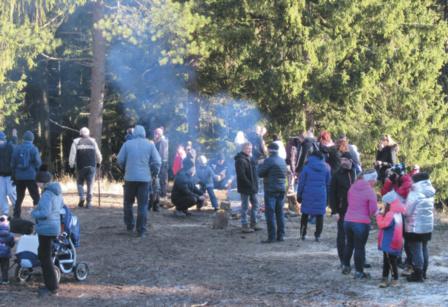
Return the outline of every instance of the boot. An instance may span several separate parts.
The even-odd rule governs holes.
[[[422,270],[418,268],[414,268],[414,272],[409,276],[407,277],[407,281],[410,282],[423,282],[423,274]]]
[[[413,274],[414,270],[412,266],[409,266],[405,267],[404,271],[402,271],[401,275],[404,276],[409,276]]]
[[[85,200],[84,199],[80,199],[82,200],[79,200],[78,207],[80,208],[84,207]]]
[[[388,281],[388,279],[383,277],[383,278],[380,284],[379,283],[379,288],[385,288],[389,286]]]
[[[254,231],[258,231],[263,229],[262,228],[258,226],[257,227],[257,223],[251,223],[250,226],[250,228],[254,230]]]
[[[243,226],[242,224],[242,233],[251,233],[255,231],[251,228],[250,228],[248,224],[244,224]]]
[[[301,226],[300,229],[299,235],[302,241],[304,241],[306,236],[306,228]]]

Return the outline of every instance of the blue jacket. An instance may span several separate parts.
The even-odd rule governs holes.
[[[272,153],[258,168],[258,176],[264,178],[264,188],[265,192],[269,192],[273,193],[278,192],[286,192],[286,182],[287,168],[285,160],[279,157],[278,153]]]
[[[199,180],[200,184],[206,187],[207,188],[213,188],[214,186],[214,179],[215,175],[213,171],[210,166],[206,165],[205,166],[201,165],[198,164],[196,168],[196,175]]]
[[[59,183],[55,182],[47,184],[42,194],[39,202],[36,208],[32,211],[31,215],[36,221],[36,231],[38,235],[51,236],[56,236],[60,234],[61,230],[61,220],[60,216],[63,205],[62,191]]]
[[[302,213],[313,215],[321,215],[325,214],[327,202],[327,196],[331,178],[329,166],[324,161],[315,156],[309,156],[308,161],[300,174],[297,195],[298,200],[302,200],[302,204],[301,209]]]
[[[124,168],[125,172],[125,176],[124,177],[125,181],[144,182],[151,182],[152,177],[158,175],[161,165],[161,158],[155,146],[146,139],[146,133],[143,126],[137,125],[134,130],[133,138],[125,142],[122,146],[117,157],[117,161],[121,168]]]
[[[36,174],[38,170],[42,163],[39,152],[36,146],[35,147],[31,141],[23,141],[23,143],[15,147],[13,153],[11,161],[11,166],[13,173],[14,178],[17,180],[35,180]],[[30,159],[28,168],[22,169],[18,167],[19,159],[19,153],[25,149],[30,151],[30,156],[29,154]]]
[[[10,232],[9,230],[3,229],[1,230],[0,231],[0,258],[10,258],[11,256],[11,249],[14,245],[15,244],[14,237]]]

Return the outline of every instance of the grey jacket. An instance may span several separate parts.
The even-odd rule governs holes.
[[[60,185],[56,181],[51,183],[47,184],[36,208],[32,211],[31,215],[36,221],[36,231],[38,235],[51,236],[56,236],[60,234],[61,230],[61,225],[60,212],[63,206],[63,202],[62,193]]]
[[[161,158],[153,143],[146,139],[146,133],[143,126],[137,125],[134,130],[133,139],[127,141],[123,144],[117,157],[117,161],[121,168],[125,169],[125,175],[124,177],[125,181],[144,182],[151,182],[151,177],[158,175],[161,164]]]
[[[433,231],[434,217],[433,211],[434,209],[434,196],[436,191],[429,180],[423,180],[413,184],[406,200],[406,222],[405,224],[406,232],[421,234],[430,233]]]

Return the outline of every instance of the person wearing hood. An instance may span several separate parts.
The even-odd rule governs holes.
[[[325,162],[322,153],[314,150],[308,158],[308,160],[300,174],[297,192],[297,198],[298,202],[302,203],[301,210],[302,211],[300,233],[300,239],[305,240],[307,229],[308,220],[310,215],[316,217],[316,222],[315,241],[319,241],[323,228],[323,220],[326,210],[328,193],[331,179],[330,168]]]
[[[14,149],[14,147],[11,143],[6,140],[6,136],[4,132],[0,130],[0,203],[1,207],[0,210],[0,214],[8,216],[9,214],[9,210],[8,199],[11,201],[13,209],[16,202],[16,194],[14,190],[13,183],[11,179],[12,174],[11,161]]]
[[[144,127],[140,125],[135,126],[133,139],[126,141],[122,146],[117,157],[117,161],[119,165],[125,172],[124,178],[125,182],[124,191],[124,222],[129,232],[133,232],[135,226],[138,237],[144,237],[146,230],[147,216],[150,190],[152,177],[156,177],[160,169],[161,163],[160,155],[154,145],[146,137],[146,133]],[[135,198],[137,198],[138,209],[137,210],[137,221],[135,222],[133,211],[133,206]]]
[[[38,235],[39,244],[38,251],[38,257],[41,264],[43,277],[45,286],[39,289],[39,296],[44,296],[56,294],[58,287],[58,283],[52,260],[53,248],[53,242],[61,231],[61,225],[60,212],[63,206],[63,200],[61,187],[58,182],[52,182],[52,176],[48,171],[46,165],[43,164],[36,176],[37,185],[42,189],[42,196],[36,206],[31,213],[36,222],[35,230]]]
[[[186,157],[183,161],[183,167],[177,175],[176,175],[171,195],[172,202],[176,208],[177,213],[182,213],[188,216],[192,215],[188,211],[189,208],[196,205],[199,209],[203,206],[204,200],[203,192],[196,187],[196,182],[194,177],[195,171],[195,166],[192,160]]]
[[[371,218],[377,213],[377,197],[374,189],[378,176],[376,170],[365,170],[352,185],[348,192],[348,204],[347,211],[345,215],[344,225],[344,229],[346,236],[346,246],[344,252],[344,265],[342,273],[346,275],[351,272],[350,261],[354,250],[355,274],[355,279],[367,279],[371,276],[364,272],[365,262],[365,248],[368,238],[370,228]]]
[[[379,229],[378,236],[378,249],[383,251],[383,268],[382,281],[379,286],[381,288],[385,288],[390,285],[394,286],[398,286],[398,259],[402,253],[403,245],[403,222],[402,213],[404,213],[405,209],[400,199],[395,191],[392,191],[384,195],[382,199],[384,206],[380,212],[376,217],[377,224]],[[392,276],[391,282],[389,284],[389,276],[390,272]]]
[[[33,205],[36,206],[40,198],[38,187],[35,180],[37,172],[42,163],[38,148],[33,144],[34,138],[34,134],[30,131],[26,131],[23,136],[23,143],[15,147],[12,155],[11,164],[12,176],[16,184],[17,200],[14,209],[14,218],[20,218],[21,214],[21,208],[25,195],[26,190],[27,188],[33,201]]]
[[[299,140],[300,144],[298,148],[298,156],[297,161],[298,159],[297,165],[296,172],[300,175],[308,159],[308,156],[312,154],[311,153],[315,151],[319,151],[319,144],[311,131],[307,131],[307,132],[299,135]]]
[[[199,183],[204,194],[206,190],[207,191],[213,208],[216,212],[218,209],[218,201],[215,195],[214,190],[214,182],[215,178],[219,178],[213,171],[211,167],[207,163],[207,158],[203,155],[198,157],[198,162],[196,170],[196,175],[199,180]]]
[[[279,156],[279,148],[278,144],[274,142],[268,146],[269,156],[258,168],[258,176],[264,179],[264,189],[265,211],[268,235],[268,239],[261,242],[266,243],[272,243],[276,241],[284,241],[285,230],[283,210],[286,188],[286,184],[287,168],[285,160]]]
[[[329,198],[329,200],[332,215],[336,215],[337,219],[337,249],[340,262],[343,266],[343,258],[346,242],[346,238],[344,230],[344,220],[348,205],[348,193],[349,189],[356,179],[356,174],[351,154],[347,152],[341,155],[340,160],[340,167],[333,175],[331,179]]]
[[[429,261],[428,250],[428,243],[431,239],[432,233],[434,226],[434,199],[436,191],[431,182],[427,173],[424,172],[413,175],[412,177],[413,184],[406,200],[405,224],[406,238],[409,242],[409,246],[414,272],[406,279],[411,282],[421,282],[425,279]]]
[[[258,178],[256,172],[256,162],[252,156],[252,150],[253,148],[251,143],[248,142],[242,145],[242,151],[235,156],[235,166],[237,181],[237,190],[241,197],[241,215],[242,233],[250,233],[256,230],[260,230],[257,224],[258,198],[257,200],[258,186]],[[247,216],[247,212],[249,209],[249,200],[251,204],[250,215],[250,226],[248,223]]]
[[[76,167],[77,177],[77,186],[79,198],[78,208],[84,207],[85,200],[87,200],[86,208],[91,208],[91,204],[93,196],[93,186],[96,170],[96,165],[102,163],[102,156],[98,146],[94,138],[90,137],[90,131],[87,127],[83,127],[80,131],[80,137],[75,139],[72,144],[69,157],[69,165],[72,169]],[[85,196],[84,187],[85,182],[87,186],[87,197]]]

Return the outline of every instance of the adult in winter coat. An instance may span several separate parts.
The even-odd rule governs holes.
[[[412,184],[412,179],[410,174],[406,174],[406,171],[404,163],[398,163],[393,166],[390,170],[390,174],[385,181],[383,186],[381,189],[381,194],[384,195],[389,192],[393,190],[401,197],[403,201],[405,201],[410,191]]]
[[[276,241],[283,241],[285,232],[284,225],[284,219],[283,210],[286,188],[286,182],[287,168],[285,160],[278,155],[279,147],[276,143],[273,143],[268,146],[269,156],[258,168],[258,176],[264,179],[264,189],[265,211],[266,220],[267,224],[268,238],[264,243],[271,243]]]
[[[374,188],[377,180],[377,174],[375,170],[364,171],[350,188],[348,194],[348,207],[345,215],[344,228],[347,242],[344,254],[344,265],[342,274],[350,274],[350,261],[354,250],[355,274],[355,278],[360,279],[370,278],[369,274],[364,273],[365,255],[365,246],[367,242],[370,228],[371,218],[377,213],[377,200]]]
[[[421,172],[412,177],[413,183],[410,192],[406,201],[405,224],[406,238],[409,242],[409,245],[414,272],[408,277],[408,281],[419,282],[426,278],[426,273],[428,266],[428,243],[431,239],[434,222],[434,202],[435,190],[431,183],[428,173]]]
[[[151,185],[152,177],[157,177],[161,164],[161,158],[154,145],[146,139],[146,134],[144,126],[136,125],[134,132],[134,138],[125,142],[122,146],[117,157],[117,161],[121,168],[125,170],[124,181],[125,179],[124,194],[124,222],[128,231],[132,232],[135,226],[138,237],[143,237],[146,231],[146,227],[149,196],[149,192]],[[135,198],[137,198],[138,208],[136,226],[133,213],[133,205]]]
[[[14,209],[16,201],[16,195],[11,178],[12,173],[11,162],[13,152],[14,148],[12,144],[6,140],[6,136],[4,132],[0,131],[0,207],[0,214],[9,216],[9,211],[8,198],[11,202]]]
[[[211,167],[207,164],[207,160],[205,156],[201,155],[198,159],[198,163],[196,169],[196,175],[199,180],[200,185],[203,193],[207,192],[209,196],[212,206],[216,212],[218,209],[218,202],[214,192],[214,179],[219,176],[215,175]]]
[[[298,165],[300,153],[299,148],[300,150],[300,143],[301,145],[300,137],[292,137],[294,138],[290,138],[287,144],[286,151],[286,163],[288,167],[288,192],[293,192],[296,186],[295,181],[296,183],[296,179],[297,173],[296,173]]]
[[[58,283],[52,262],[53,242],[60,233],[61,231],[61,227],[60,212],[63,206],[63,200],[61,186],[56,182],[52,182],[52,176],[43,165],[36,177],[37,184],[43,191],[42,196],[36,208],[32,211],[31,215],[36,221],[36,227],[35,227],[39,242],[38,255],[41,265],[45,287],[39,289],[39,296],[45,296],[57,293]]]
[[[379,286],[382,288],[389,286],[389,280],[388,282],[389,272],[392,276],[391,286],[396,286],[398,283],[398,258],[400,257],[403,247],[403,221],[402,214],[405,210],[404,206],[397,195],[395,191],[392,191],[383,196],[382,200],[385,205],[384,209],[376,217],[377,224],[379,229],[378,236],[378,246],[379,250],[383,251],[383,268],[382,281]]]
[[[246,143],[242,145],[242,151],[235,156],[235,166],[237,181],[237,190],[241,197],[241,214],[242,232],[249,233],[259,229],[257,226],[257,221],[258,201],[257,197],[258,187],[258,178],[256,172],[256,163],[252,156],[252,143]],[[251,204],[250,217],[250,227],[247,218],[247,212],[249,208],[249,200]]]
[[[277,144],[279,148],[278,151],[278,155],[281,159],[286,160],[287,156],[285,147],[279,136],[276,134],[274,134],[273,137],[273,143]],[[269,150],[268,151],[269,153]]]
[[[307,133],[300,135],[300,147],[298,150],[299,155],[298,159],[298,163],[296,171],[300,175],[310,154],[315,151],[319,151],[319,144],[316,140],[311,132],[307,132]]]
[[[163,128],[157,128],[154,132],[154,142],[157,149],[161,158],[162,163],[159,174],[160,188],[160,197],[166,197],[168,181],[168,168],[169,146],[168,139],[164,136],[164,132]]]
[[[25,194],[27,188],[33,201],[33,205],[36,206],[40,198],[38,187],[35,180],[37,172],[42,163],[39,152],[36,146],[33,145],[34,135],[31,131],[26,131],[23,136],[23,143],[15,147],[13,153],[11,161],[11,168],[13,173],[13,177],[16,184],[17,200],[14,209],[14,217],[19,218],[21,215],[21,207]]]
[[[340,161],[340,167],[333,175],[331,179],[329,198],[330,198],[330,206],[332,214],[337,216],[337,250],[341,265],[343,265],[343,258],[346,242],[346,238],[344,228],[344,220],[348,205],[348,193],[349,189],[356,179],[356,175],[351,154],[347,152],[342,154]]]
[[[376,157],[375,168],[378,173],[379,179],[384,185],[384,182],[387,177],[387,170],[391,167],[398,162],[398,156],[397,158],[399,148],[397,143],[392,139],[390,135],[383,135],[378,146]]]
[[[351,154],[353,162],[353,165],[355,169],[357,175],[362,172],[362,167],[360,154],[356,145],[350,143],[349,140],[345,134],[341,134],[338,140],[341,141],[346,141],[348,144],[348,149],[350,154]]]
[[[327,197],[331,178],[329,166],[325,162],[322,155],[319,151],[315,151],[308,157],[308,161],[300,174],[297,193],[297,200],[302,204],[301,208],[302,214],[301,220],[300,235],[301,239],[304,240],[306,235],[309,215],[316,216],[316,223],[315,240],[318,242],[323,229],[323,220],[327,204]]]
[[[87,200],[86,208],[90,208],[93,196],[93,187],[97,164],[101,164],[102,160],[102,156],[95,139],[90,137],[90,132],[87,127],[83,127],[80,131],[80,137],[75,139],[72,144],[69,157],[69,164],[72,169],[76,167],[77,175],[77,186],[79,198],[78,207],[84,207],[85,200]],[[85,196],[84,187],[85,182],[87,186],[87,197]]]
[[[193,176],[195,172],[195,166],[193,162],[189,158],[185,158],[183,162],[183,167],[180,172],[176,176],[174,182],[173,189],[171,195],[171,199],[177,211],[183,213],[188,216],[192,214],[188,212],[188,208],[196,205],[200,209],[203,205],[204,199],[203,192],[196,187],[196,181]]]

